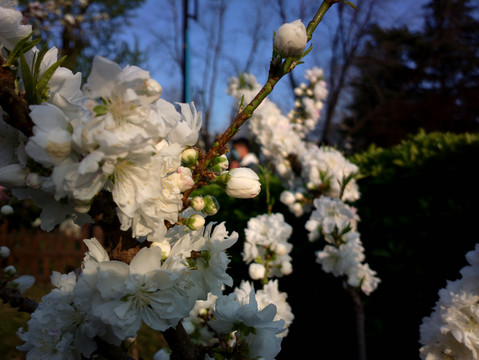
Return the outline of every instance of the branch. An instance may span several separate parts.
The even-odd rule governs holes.
[[[356,326],[357,348],[357,360],[366,360],[366,350],[365,327],[365,317],[364,308],[358,289],[349,285],[346,285],[346,291],[350,294],[353,304],[353,309],[355,314]]]
[[[188,334],[180,321],[176,327],[177,328],[170,328],[162,332],[162,333],[172,352],[170,356],[170,360],[196,360],[203,359],[205,355],[205,350],[201,347],[197,345],[192,343]]]
[[[109,343],[99,337],[95,337],[94,339],[97,345],[96,353],[108,359],[117,360],[136,360],[131,357],[119,347]]]
[[[27,137],[34,135],[32,130],[34,125],[29,115],[29,110],[28,105],[23,95],[17,94],[14,77],[10,69],[2,66],[0,69],[0,107],[9,115],[3,117],[4,121],[15,128],[21,131]],[[4,59],[0,57],[0,61],[4,64]]]

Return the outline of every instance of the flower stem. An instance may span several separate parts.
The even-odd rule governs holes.
[[[341,0],[324,0],[313,18],[309,23],[306,30],[307,36],[308,41],[310,41],[313,33],[325,14],[333,4],[338,2]]]

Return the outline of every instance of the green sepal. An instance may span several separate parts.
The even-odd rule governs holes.
[[[101,116],[105,115],[108,111],[108,106],[105,104],[99,104],[94,107],[93,110],[95,112],[95,116]]]

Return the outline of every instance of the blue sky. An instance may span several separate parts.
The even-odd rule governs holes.
[[[255,4],[264,4],[262,18],[262,39],[259,47],[254,56],[252,71],[260,82],[266,79],[271,52],[271,42],[273,31],[282,24],[274,0],[227,0],[228,8],[225,15],[224,34],[225,46],[219,63],[211,127],[211,131],[221,131],[228,126],[233,100],[225,93],[228,78],[236,74],[232,63],[245,64],[251,44],[251,33],[255,23],[258,9]],[[128,38],[136,37],[139,41],[140,48],[147,50],[147,62],[144,66],[150,73],[164,88],[163,97],[171,101],[178,101],[182,82],[180,69],[172,60],[166,47],[159,45],[155,38],[156,34],[161,34],[165,37],[181,37],[181,33],[176,33],[165,18],[170,14],[165,0],[147,0],[142,8],[138,9],[136,18],[131,22],[135,25],[128,29]],[[203,66],[205,55],[212,52],[206,47],[209,38],[205,38],[205,30],[199,25],[208,22],[207,15],[202,9],[219,3],[219,0],[198,0],[201,22],[190,20],[191,38],[191,61],[192,81],[197,89],[201,88],[204,70]],[[381,25],[394,27],[406,24],[414,29],[422,25],[422,7],[426,0],[405,0],[391,1],[383,0],[384,8],[379,19]],[[330,9],[312,37],[316,54],[305,57],[305,63],[295,69],[295,78],[300,81],[305,70],[314,66],[325,68],[328,60],[328,39],[335,27],[335,16]],[[271,99],[281,104],[286,112],[292,105],[292,99],[287,78],[283,78],[273,92]],[[294,7],[301,2],[297,0],[287,0],[288,10],[287,21],[292,21],[298,18],[299,10]],[[320,1],[302,1],[307,5],[312,6]],[[302,19],[305,25],[314,14],[312,10],[308,18]],[[361,12],[361,0],[354,0],[356,4]],[[175,0],[179,11],[182,0]],[[349,8],[345,11],[354,11]]]

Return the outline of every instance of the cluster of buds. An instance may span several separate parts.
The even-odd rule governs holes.
[[[281,193],[280,197],[280,201],[288,207],[289,211],[297,217],[301,216],[305,213],[311,210],[312,204],[311,199],[308,199],[300,190],[294,191],[286,190]]]
[[[210,216],[214,215],[218,212],[220,207],[218,202],[216,198],[214,196],[210,195],[206,195],[204,196],[195,196],[191,201],[190,205],[194,210],[199,211],[208,216]]]
[[[288,117],[291,122],[295,126],[295,130],[304,137],[309,132],[315,129],[320,118],[321,112],[324,106],[324,102],[328,95],[327,87],[323,75],[323,70],[314,66],[313,68],[305,71],[305,79],[309,81],[309,84],[305,83],[302,83],[294,89],[296,100],[293,108],[288,115]]]
[[[2,274],[0,278],[0,287],[4,286],[8,288],[17,290],[21,295],[32,286],[35,281],[34,277],[30,275],[26,275],[18,276],[18,272],[14,265],[9,265],[4,268]],[[0,258],[6,258],[11,255],[10,249],[6,246],[0,246]]]

